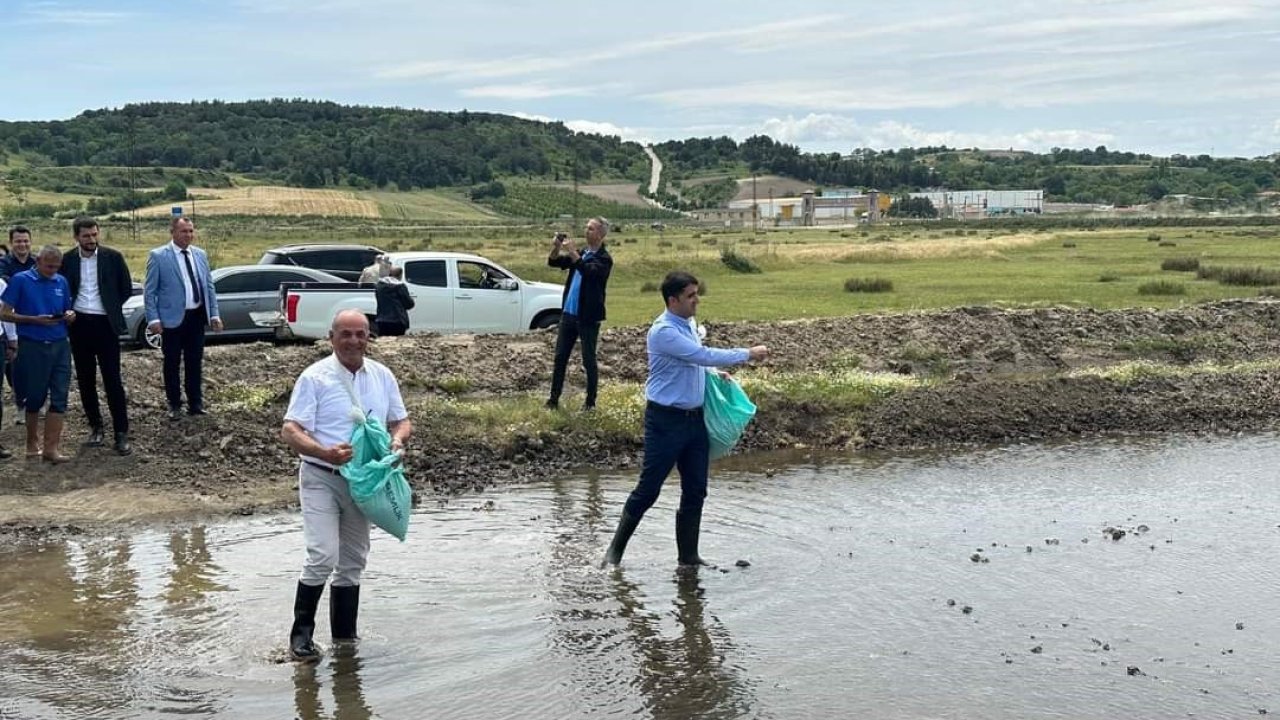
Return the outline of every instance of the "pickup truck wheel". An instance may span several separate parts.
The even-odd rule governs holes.
[[[558,325],[560,318],[560,313],[550,312],[538,316],[533,322],[532,329],[546,329]]]
[[[162,343],[160,333],[152,333],[147,329],[148,327],[145,321],[139,328],[136,339],[138,345],[142,347],[147,347],[157,350],[161,349]]]

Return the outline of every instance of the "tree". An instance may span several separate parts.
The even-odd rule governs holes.
[[[919,197],[901,196],[894,201],[887,212],[888,217],[916,218],[931,219],[939,217],[937,210],[928,197]]]

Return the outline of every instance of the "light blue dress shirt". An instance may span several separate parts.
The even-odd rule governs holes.
[[[705,367],[723,367],[741,364],[750,359],[748,348],[718,349],[704,347],[688,320],[665,310],[653,323],[647,335],[649,373],[645,389],[646,400],[660,404],[685,409],[702,408],[705,389]]]
[[[575,270],[570,286],[569,291],[565,300],[563,310],[564,314],[578,315],[579,299],[582,275],[581,271]],[[580,261],[587,261],[594,253],[590,249],[580,254]]]

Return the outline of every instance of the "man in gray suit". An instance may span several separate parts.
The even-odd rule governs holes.
[[[144,286],[144,304],[148,330],[162,336],[163,374],[170,421],[181,419],[181,386],[185,384],[188,415],[205,415],[202,388],[202,366],[206,324],[218,333],[223,329],[207,256],[203,250],[194,246],[195,230],[193,221],[177,216],[171,223],[171,242],[152,250],[149,254]],[[180,382],[180,365],[185,374],[185,383]]]

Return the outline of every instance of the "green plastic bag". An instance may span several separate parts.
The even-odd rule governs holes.
[[[728,454],[740,439],[747,425],[755,415],[757,409],[737,382],[731,378],[723,378],[715,371],[707,370],[703,409],[704,421],[707,427],[710,446],[710,458],[714,460]]]
[[[403,541],[407,533],[412,502],[410,488],[404,476],[401,455],[391,451],[391,438],[385,426],[375,418],[367,418],[355,424],[350,442],[353,448],[352,459],[341,467],[341,473],[347,480],[352,498],[371,523]]]

